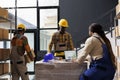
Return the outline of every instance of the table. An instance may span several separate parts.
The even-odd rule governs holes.
[[[62,61],[56,61],[51,63],[47,63],[40,61],[38,62],[36,62],[35,65],[35,80],[79,80],[79,77],[83,72],[84,71],[87,69],[87,63],[84,63],[80,65],[77,63],[68,62]]]

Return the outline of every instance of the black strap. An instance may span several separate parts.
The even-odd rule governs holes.
[[[22,64],[24,62],[22,61],[17,61],[16,63],[18,64]],[[10,60],[10,64],[13,64],[12,60],[11,62]]]

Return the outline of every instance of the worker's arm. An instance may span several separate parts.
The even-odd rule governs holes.
[[[81,64],[82,63],[84,62],[89,53],[92,53],[90,52],[94,49],[95,45],[93,42],[92,36],[91,38],[88,38],[85,43],[85,46],[79,54],[78,52],[78,56],[76,61]]]
[[[54,36],[56,35],[52,35],[50,42],[48,46],[48,53],[51,53],[54,42],[55,38],[54,40],[55,37]]]
[[[32,53],[29,45],[28,40],[25,36],[24,39],[24,41],[23,42],[25,50],[29,56],[31,60],[34,60],[34,56],[33,58]]]
[[[72,37],[73,36],[69,35],[69,41],[70,39],[68,46],[69,44],[69,49],[72,50],[74,50],[74,47]]]

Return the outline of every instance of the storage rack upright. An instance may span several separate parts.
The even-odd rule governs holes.
[[[5,18],[1,16],[0,17],[0,24],[4,25],[2,24],[8,24],[9,28],[9,29],[6,29],[5,27],[1,28],[1,27],[0,25],[0,29],[5,29],[4,28],[7,30],[8,30],[8,34],[5,35],[8,35],[8,40],[7,38],[5,39],[1,39],[0,37],[0,42],[4,43],[3,44],[2,48],[3,46],[3,49],[10,51],[6,54],[8,54],[7,57],[3,56],[1,57],[0,62],[1,68],[0,66],[1,71],[0,72],[1,72],[0,76],[0,80],[4,80],[5,79],[6,80],[11,80],[11,76],[10,65],[10,58],[9,60],[10,56],[9,58],[10,54],[11,47],[10,43],[12,35],[11,32],[12,34],[12,21],[9,19]],[[7,42],[9,42],[9,48],[7,48]],[[6,63],[8,67],[7,68],[9,69],[4,69],[6,68],[6,64],[5,66]],[[4,36],[4,35],[1,31],[3,38]],[[0,52],[0,54],[2,54],[2,52]],[[0,49],[2,49],[1,47]],[[6,78],[7,75],[7,79]],[[8,78],[9,75],[9,79]],[[3,58],[3,59],[2,60],[2,58]],[[8,70],[8,71],[7,72],[7,70]],[[1,56],[1,55],[0,55],[0,56]]]
[[[117,64],[117,69],[116,74],[117,80],[120,80],[120,22],[119,24],[120,20],[120,2],[118,0],[118,5],[116,7],[116,17],[115,15],[114,19],[115,33],[115,46],[116,48],[115,53]]]

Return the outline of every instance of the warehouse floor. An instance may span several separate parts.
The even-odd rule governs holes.
[[[2,77],[0,77],[0,80],[3,80],[7,78],[9,80],[13,80],[11,79],[10,79],[10,75],[6,75]],[[29,75],[29,79],[31,80],[35,80],[34,77],[34,75]],[[20,78],[20,80],[21,80],[21,79]]]

